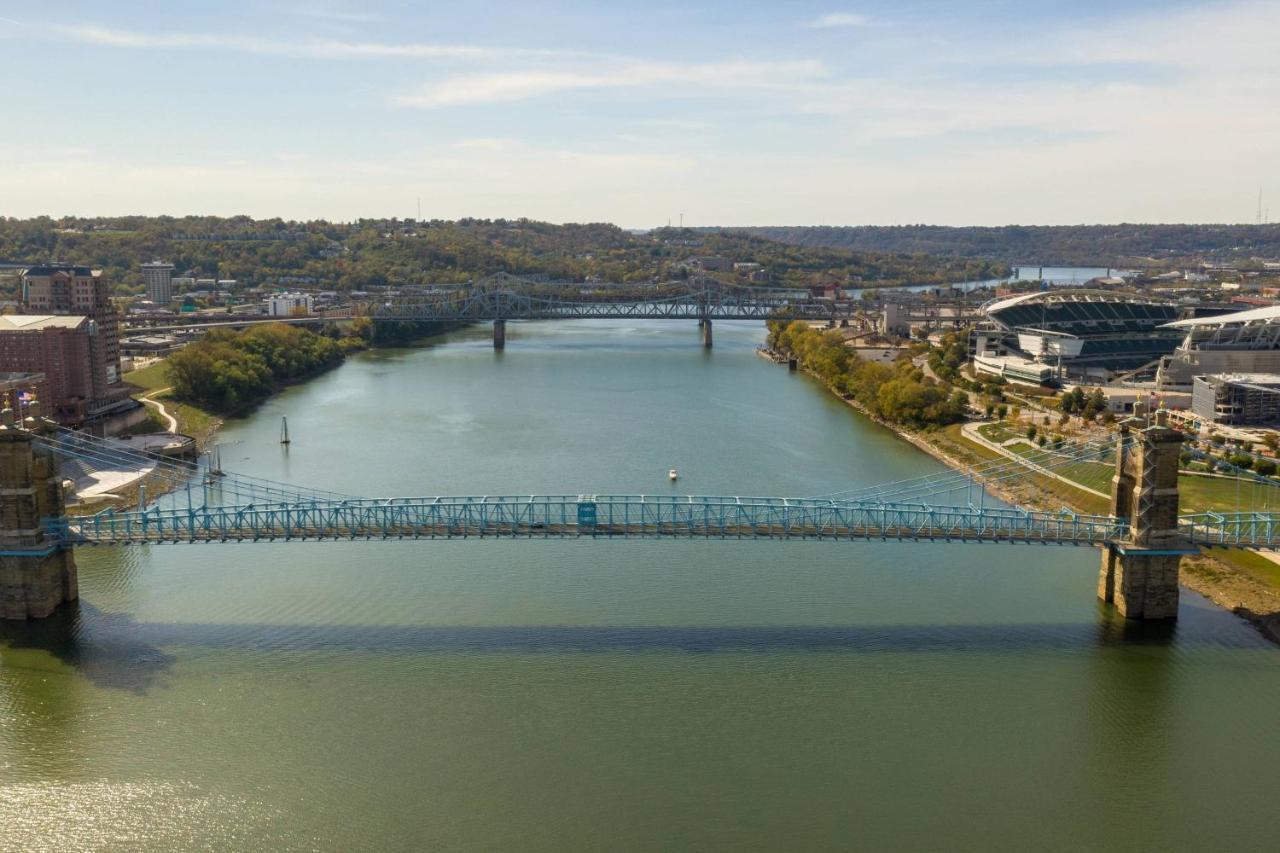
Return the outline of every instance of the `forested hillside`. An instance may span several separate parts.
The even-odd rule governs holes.
[[[746,234],[703,234],[671,228],[639,235],[608,224],[551,224],[526,220],[467,220],[453,221],[363,220],[351,223],[256,220],[246,217],[189,217],[41,218],[25,220],[0,218],[0,263],[66,262],[100,267],[122,293],[137,292],[142,286],[140,263],[159,258],[175,264],[175,274],[236,280],[243,284],[313,285],[336,290],[358,290],[381,285],[459,282],[499,272],[546,275],[569,280],[641,281],[686,276],[685,262],[692,256],[717,255],[731,262],[761,263],[774,283],[798,286],[824,281],[882,286],[939,283],[992,277],[1005,271],[998,263],[829,248],[798,247]]]
[[[1245,263],[1259,259],[1280,259],[1280,225],[1160,225],[1122,224],[1116,225],[965,227],[916,225],[898,226],[776,226],[724,229],[719,231],[755,235],[807,248],[837,248],[864,252],[921,253],[950,258],[987,259],[1013,264],[1116,266],[1204,261]]]

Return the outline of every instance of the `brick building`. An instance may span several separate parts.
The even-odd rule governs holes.
[[[44,377],[35,390],[44,414],[67,426],[79,426],[90,413],[90,404],[95,398],[93,352],[94,324],[89,318],[81,316],[29,315],[0,315],[0,370],[9,373],[40,373]]]
[[[128,390],[121,382],[120,343],[120,317],[110,299],[108,286],[100,271],[81,266],[52,264],[31,267],[22,272],[22,306],[24,315],[88,319],[89,324],[85,332],[90,348],[90,388],[85,396],[84,411],[87,418],[95,418],[123,405],[128,399]],[[0,371],[26,369],[11,366],[0,360]],[[44,369],[51,376],[56,370]]]

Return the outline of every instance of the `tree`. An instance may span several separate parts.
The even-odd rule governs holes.
[[[1095,388],[1088,396],[1085,401],[1082,410],[1082,416],[1085,421],[1092,421],[1100,412],[1107,410],[1107,401],[1104,393],[1101,388]]]

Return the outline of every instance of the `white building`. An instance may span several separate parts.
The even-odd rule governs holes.
[[[172,264],[157,260],[141,265],[144,279],[146,296],[149,301],[157,305],[164,306],[169,304],[173,299],[172,272],[174,268]]]
[[[303,293],[279,293],[268,297],[268,315],[275,317],[284,317],[311,314],[313,307],[313,298],[311,294]]]

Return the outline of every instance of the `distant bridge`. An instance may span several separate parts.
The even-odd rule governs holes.
[[[187,331],[200,331],[223,328],[230,329],[242,329],[257,325],[279,324],[294,325],[323,325],[329,322],[348,321],[354,317],[350,309],[302,316],[267,317],[260,314],[232,316],[228,318],[208,319],[210,315],[204,315],[204,319],[182,322],[180,317],[132,319],[127,321],[128,325],[120,333],[126,336],[146,335],[156,333]]]
[[[711,320],[760,320],[783,318],[827,321],[831,324],[857,316],[857,303],[816,297],[803,289],[746,287],[702,276],[656,283],[573,283],[540,281],[503,274],[471,284],[409,288],[371,308],[370,315],[375,321],[435,322],[494,321],[494,347],[505,346],[505,321],[604,318],[697,320],[703,326],[704,345],[711,346]]]

